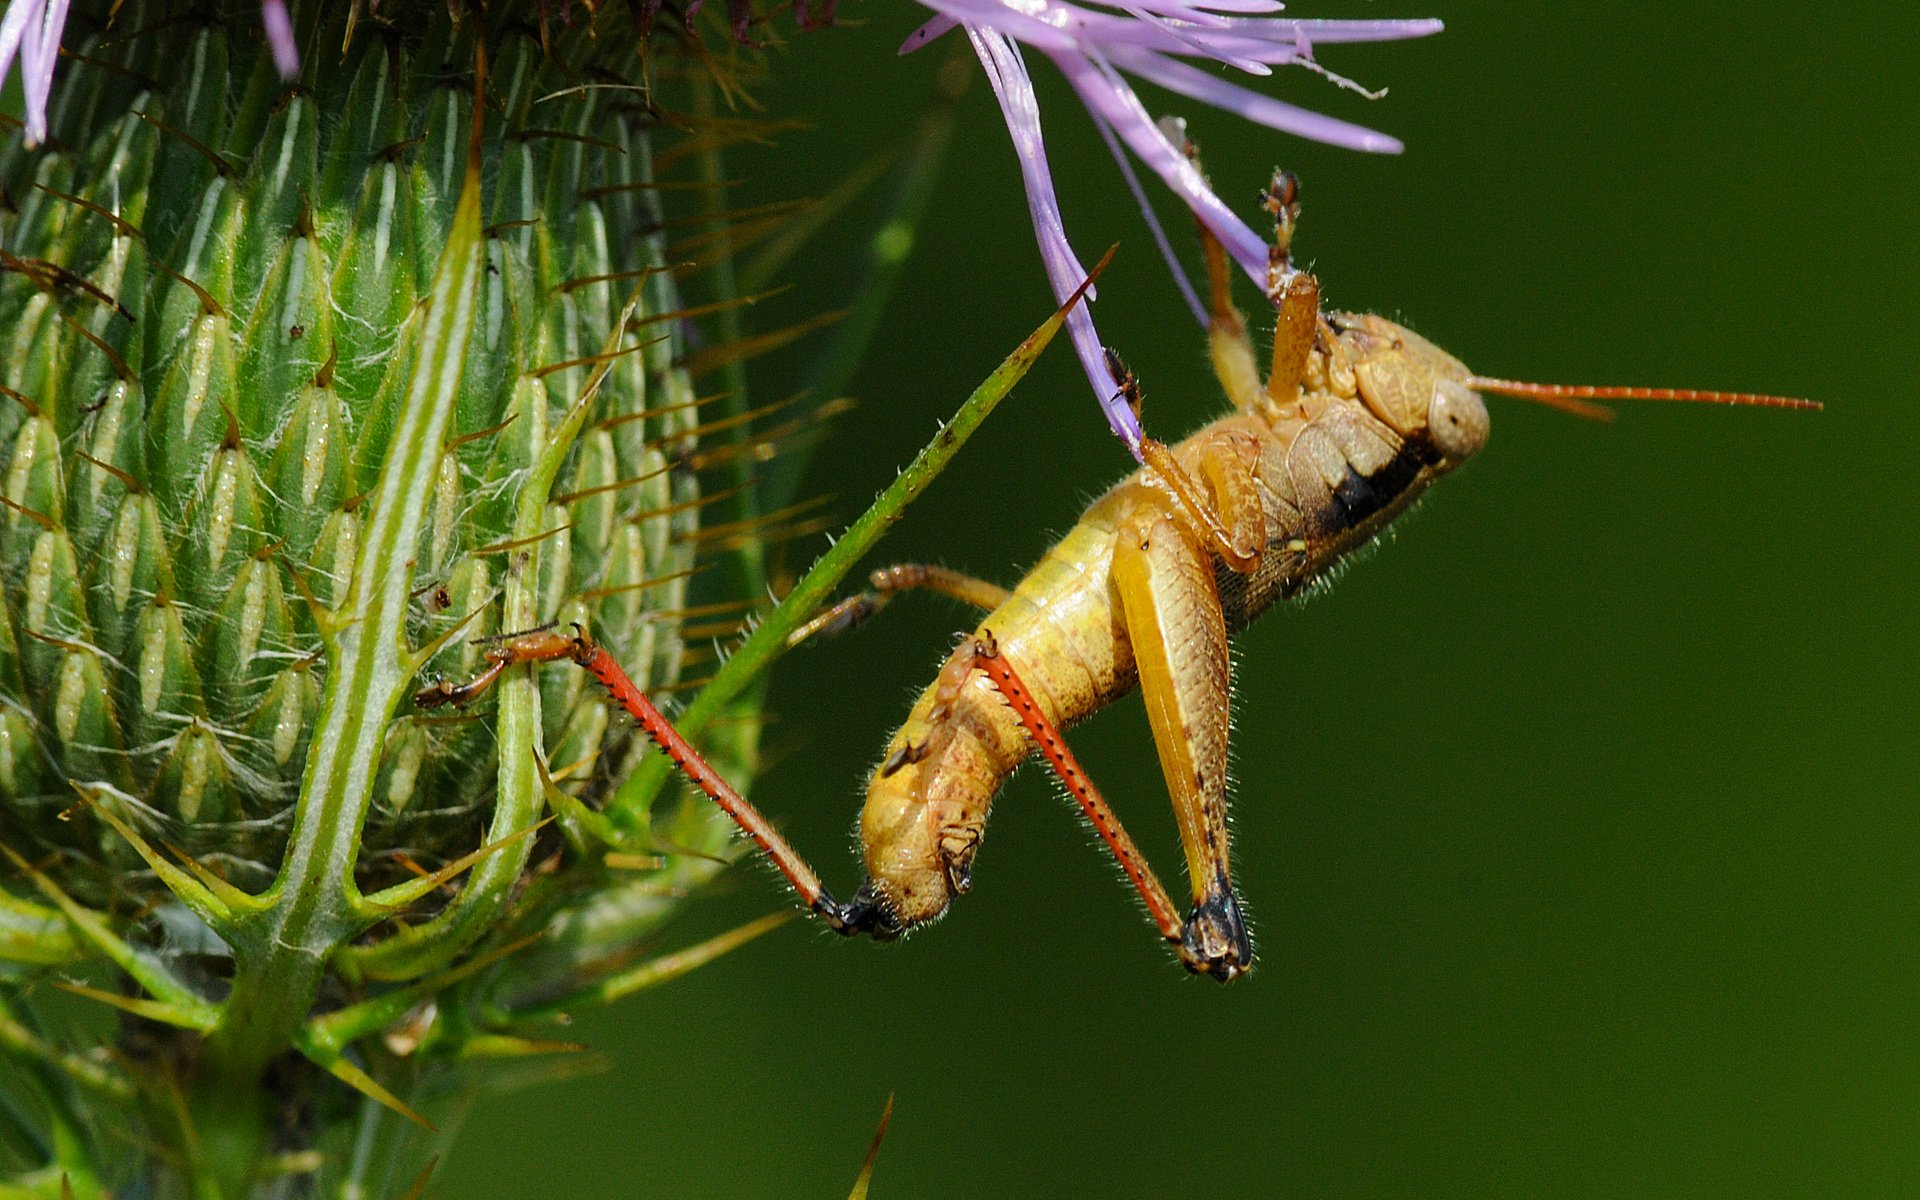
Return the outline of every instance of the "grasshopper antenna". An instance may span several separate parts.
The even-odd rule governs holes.
[[[1493,378],[1475,375],[1466,380],[1467,386],[1477,391],[1514,396],[1590,419],[1612,420],[1613,410],[1586,401],[1599,400],[1610,401],[1635,400],[1713,404],[1799,410],[1818,410],[1823,407],[1818,401],[1763,394],[1687,389],[1546,384]]]

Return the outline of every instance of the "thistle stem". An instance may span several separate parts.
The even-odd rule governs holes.
[[[321,703],[321,712],[284,859],[263,908],[239,921],[234,932],[235,977],[218,1026],[210,1035],[191,1107],[205,1163],[196,1184],[207,1195],[243,1195],[262,1159],[268,1106],[258,1087],[266,1064],[288,1046],[313,1005],[328,960],[343,942],[366,925],[353,872],[386,731],[413,667],[402,659],[412,564],[463,373],[483,269],[479,137],[482,106],[476,103],[466,177],[419,333],[403,414],[383,464]]]

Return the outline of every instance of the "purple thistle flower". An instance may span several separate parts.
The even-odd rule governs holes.
[[[1051,59],[1073,88],[1112,149],[1165,254],[1165,240],[1119,148],[1122,144],[1178,196],[1264,292],[1268,287],[1268,244],[1221,201],[1186,155],[1151,118],[1121,72],[1280,131],[1357,150],[1393,154],[1403,147],[1389,136],[1274,99],[1194,66],[1187,59],[1207,59],[1254,76],[1270,75],[1276,66],[1301,65],[1351,88],[1313,60],[1316,44],[1395,40],[1431,35],[1443,28],[1438,20],[1300,20],[1272,17],[1282,6],[1275,0],[1107,0],[1117,11],[1059,0],[920,0],[938,14],[908,37],[900,53],[914,51],[956,27],[964,28],[995,90],[1019,159],[1042,259],[1056,297],[1064,302],[1086,275],[1068,241],[1046,160],[1038,107],[1020,48],[1028,45]],[[1139,459],[1141,427],[1113,379],[1088,309],[1092,292],[1069,316],[1070,336],[1112,429]],[[1204,323],[1205,313],[1176,264],[1172,264],[1190,305]]]
[[[9,0],[0,19],[0,88],[4,86],[17,54],[20,63],[25,104],[25,141],[32,148],[48,137],[47,112],[62,33],[68,15],[70,0]],[[262,19],[274,60],[283,78],[291,79],[298,72],[299,56],[284,0],[262,0]]]

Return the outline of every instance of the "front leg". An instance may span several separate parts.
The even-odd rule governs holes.
[[[1175,812],[1187,860],[1194,905],[1184,926],[1181,955],[1189,967],[1225,981],[1251,966],[1251,945],[1231,881],[1226,797],[1230,677],[1226,624],[1216,586],[1212,559],[1202,544],[1168,513],[1146,504],[1120,525],[1112,570],[1157,750]]]
[[[1159,486],[1195,536],[1230,569],[1245,574],[1256,571],[1265,547],[1265,515],[1253,478],[1260,452],[1257,437],[1245,430],[1218,428],[1187,442],[1189,454],[1198,458],[1202,475],[1197,478],[1171,447],[1151,437],[1142,437],[1139,451],[1145,467],[1144,478]],[[1137,414],[1144,408],[1137,378],[1110,349],[1107,366],[1116,384]]]

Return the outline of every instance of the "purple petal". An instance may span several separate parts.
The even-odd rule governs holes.
[[[1367,20],[1327,19],[1303,19],[1280,22],[1241,18],[1228,20],[1227,27],[1236,33],[1251,36],[1263,36],[1258,31],[1263,26],[1284,24],[1293,26],[1312,42],[1321,44],[1374,42],[1415,39],[1434,35],[1444,31],[1444,23],[1438,19],[1389,19]]]
[[[1285,5],[1278,0],[1208,0],[1203,4],[1192,3],[1188,0],[1139,0],[1138,3],[1126,5],[1129,9],[1137,8],[1148,9],[1181,19],[1205,23],[1223,20],[1218,14],[1231,13],[1245,13],[1262,14],[1282,11]]]
[[[924,6],[969,26],[975,26],[1037,47],[1048,46],[1068,47],[1077,44],[1077,34],[1065,27],[1075,21],[1065,6],[1046,0],[1032,7],[1037,12],[1046,14],[1044,19],[1009,7],[1000,0],[922,0]]]
[[[1063,303],[1087,276],[1067,240],[1046,156],[1037,101],[1019,49],[1005,34],[968,25],[967,31],[1001,107],[1016,150],[1042,259],[1056,298]],[[1136,415],[1113,384],[1103,348],[1089,312],[1092,291],[1067,314],[1068,334],[1111,427],[1138,460],[1142,433]]]
[[[54,67],[58,57],[58,47],[68,8],[67,0],[11,0],[0,22],[0,84],[3,84],[17,53],[20,63],[25,104],[25,141],[30,148],[44,141],[48,135],[47,112]]]
[[[1272,74],[1271,67],[1260,61],[1228,52],[1221,52],[1213,49],[1197,35],[1188,33],[1176,22],[1164,19],[1144,10],[1134,10],[1139,19],[1165,32],[1188,47],[1192,53],[1205,57],[1215,58],[1225,64],[1256,76],[1265,76]]]
[[[1228,209],[1185,155],[1165,138],[1126,82],[1111,70],[1082,55],[1050,55],[1087,107],[1109,123],[1141,161],[1175,192],[1226,248],[1243,270],[1264,289],[1267,284],[1267,247],[1265,241]]]
[[[54,72],[58,61],[60,42],[69,9],[69,0],[47,0],[37,33],[31,26],[21,46],[22,83],[27,111],[38,114],[38,137],[47,137],[47,114]]]
[[[1116,46],[1111,55],[1113,64],[1172,91],[1244,117],[1258,124],[1328,144],[1375,153],[1400,153],[1404,144],[1389,136],[1354,124],[1307,110],[1212,76],[1188,64],[1151,52]]]
[[[299,55],[295,36],[284,0],[262,0],[261,18],[277,69],[284,80],[292,80],[299,74]]]
[[[953,18],[944,15],[934,17],[916,29],[904,40],[897,53],[903,56],[914,52],[929,44],[958,26],[959,22]]]
[[[1223,18],[1183,24],[1177,34],[1158,22],[1089,9],[1059,0],[1026,0],[1017,9],[1002,0],[920,0],[927,7],[961,21],[995,29],[1037,49],[1086,52],[1109,51],[1126,46],[1184,56],[1202,56],[1233,64],[1251,62],[1278,65],[1297,61],[1300,37],[1319,42],[1373,41],[1424,36],[1439,31],[1438,21],[1303,21],[1256,17]]]
[[[38,22],[44,7],[43,0],[11,0],[0,14],[0,86],[4,85],[5,80],[29,24]]]

